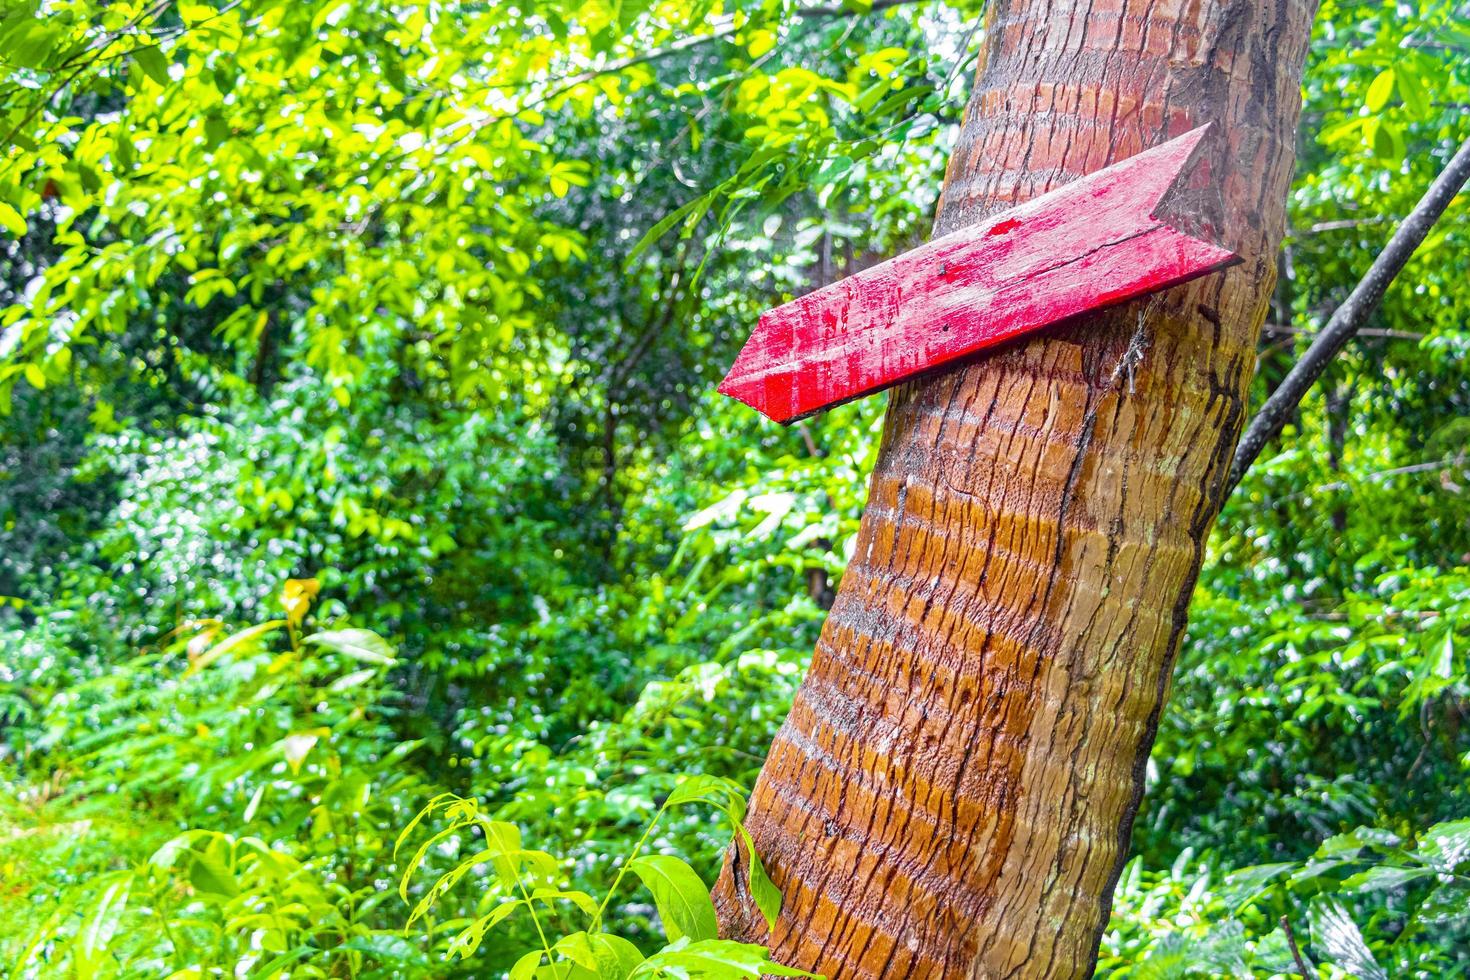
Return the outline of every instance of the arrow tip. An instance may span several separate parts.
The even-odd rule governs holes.
[[[1163,190],[1153,208],[1151,216],[1176,230],[1222,251],[1221,265],[1238,263],[1240,259],[1234,248],[1222,242],[1224,222],[1224,204],[1219,181],[1214,176],[1221,163],[1220,128],[1216,122],[1210,121],[1157,148],[1169,148],[1177,153],[1178,165],[1173,178]]]

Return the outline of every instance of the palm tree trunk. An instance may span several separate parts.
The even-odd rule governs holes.
[[[901,389],[893,395],[857,547],[801,688],[754,789],[748,821],[758,851],[786,897],[780,920],[769,935],[729,857],[715,894],[725,935],[770,943],[780,961],[837,977],[1082,977],[1093,971],[1193,589],[1239,433],[1258,333],[1271,300],[1313,0],[991,0],[981,69],[946,179],[935,234],[976,221],[1213,119],[1223,124],[1210,166],[1222,241],[1246,257],[1242,265]]]

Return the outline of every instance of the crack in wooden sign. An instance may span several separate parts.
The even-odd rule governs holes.
[[[1212,126],[1203,126],[973,226],[965,228],[766,312],[718,389],[785,424],[1027,334],[1064,323],[1072,318],[1186,282],[1240,261],[1238,254],[1197,235],[1210,233],[1208,224],[1176,204],[1200,189],[1188,186],[1193,173],[1205,178],[1201,150]]]

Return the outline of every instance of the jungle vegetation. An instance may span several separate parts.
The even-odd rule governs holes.
[[[922,241],[972,76],[983,7],[975,0],[553,0],[451,4],[357,0],[4,0],[0,29],[0,815],[0,975],[47,977],[737,977],[776,972],[762,948],[718,940],[708,891],[843,573],[876,447],[884,399],[871,397],[783,429],[712,390],[762,309]],[[1463,195],[1229,500],[1211,542],[1098,969],[1106,977],[1470,975],[1470,224]],[[1290,368],[1470,130],[1470,8],[1461,0],[1324,0],[1316,17],[1281,274],[1259,351],[1256,401]]]

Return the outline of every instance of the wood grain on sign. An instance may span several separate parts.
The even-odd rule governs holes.
[[[784,424],[1033,331],[1193,279],[1238,261],[1234,252],[1196,236],[1198,221],[1165,213],[1175,198],[1184,197],[1209,126],[1204,126],[980,223],[953,233],[765,313],[719,389]]]

